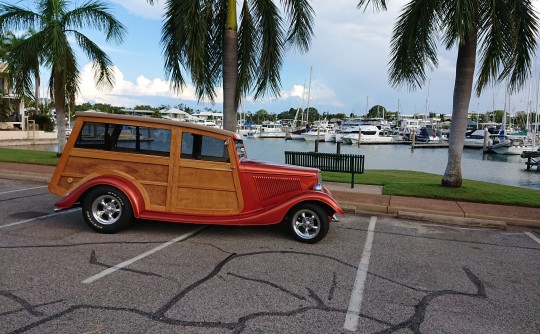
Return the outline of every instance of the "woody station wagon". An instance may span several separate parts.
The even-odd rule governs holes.
[[[114,233],[129,226],[136,219],[203,224],[238,225],[264,225],[286,223],[296,240],[313,244],[326,236],[334,213],[343,214],[342,210],[326,188],[322,186],[319,169],[261,162],[248,159],[241,136],[229,131],[173,120],[88,112],[79,112],[72,132],[49,184],[49,192],[64,197],[55,204],[55,210],[61,210],[80,205],[85,222],[94,230],[104,233]]]

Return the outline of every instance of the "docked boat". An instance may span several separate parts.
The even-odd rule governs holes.
[[[507,137],[506,139],[496,144],[493,144],[490,148],[492,151],[498,154],[511,155],[521,155],[525,151],[538,151],[539,147],[533,144],[529,138],[513,138]]]
[[[285,138],[287,133],[284,128],[282,124],[279,122],[272,122],[266,121],[261,124],[261,125],[253,135],[256,138]]]
[[[373,125],[358,125],[358,131],[354,132],[354,131],[344,135],[341,139],[344,144],[358,144],[360,140],[360,144],[365,143],[389,143],[395,140],[390,136],[385,136],[383,131],[382,131],[377,127]]]
[[[305,140],[303,136],[301,135],[310,130],[310,128],[308,126],[287,132],[286,137],[287,140]]]
[[[320,141],[318,142],[327,141],[335,141],[334,125],[325,122],[321,122],[315,124],[310,130],[301,134],[303,138],[307,141]]]
[[[484,148],[484,142],[488,148],[500,142],[498,133],[494,132],[484,129],[478,129],[465,136],[464,143],[464,148]],[[488,137],[485,140],[486,132]]]

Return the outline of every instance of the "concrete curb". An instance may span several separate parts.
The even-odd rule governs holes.
[[[363,214],[375,213],[388,215],[404,219],[423,221],[438,224],[484,228],[493,228],[505,230],[508,222],[500,220],[500,217],[490,217],[486,218],[464,217],[463,213],[434,211],[419,209],[416,211],[411,211],[406,208],[391,207],[382,205],[364,204],[358,204],[351,202],[341,202],[340,205],[346,213]],[[516,219],[512,219],[513,225],[531,226],[531,221],[524,221],[519,224],[514,224]]]
[[[34,173],[23,172],[11,171],[7,172],[9,171],[2,170],[1,172],[0,170],[0,178],[6,179],[17,180],[24,180],[44,183],[48,183],[50,180],[51,176],[47,176],[42,174]]]
[[[507,225],[505,221],[461,217],[441,215],[435,214],[431,214],[419,212],[399,211],[397,215],[398,218],[425,221],[432,223],[451,225],[474,227],[485,228],[506,229]]]

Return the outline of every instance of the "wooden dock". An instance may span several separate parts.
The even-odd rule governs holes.
[[[424,143],[426,142],[415,142],[411,143],[411,149],[420,148],[448,148],[449,146],[448,142],[433,142],[435,143],[430,142]]]
[[[537,167],[537,171],[540,171],[540,159],[538,159],[540,156],[540,151],[525,151],[521,153],[521,157],[527,159],[526,163],[525,161],[527,171],[528,170],[530,170],[532,166],[536,166]]]

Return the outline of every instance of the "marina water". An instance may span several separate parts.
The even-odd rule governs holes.
[[[361,154],[365,156],[365,169],[409,170],[443,175],[446,168],[448,157],[448,148],[419,148],[411,149],[410,145],[401,144],[379,145],[363,145],[341,145],[341,154]],[[530,172],[526,170],[525,159],[512,155],[484,154],[481,149],[464,149],[462,157],[462,178],[533,189],[540,190],[540,173],[536,167],[532,167]],[[245,137],[244,141],[248,157],[252,159],[280,163],[284,163],[284,151],[314,151],[315,143],[298,140],[287,140],[280,138],[269,138],[261,139]],[[29,145],[27,146],[17,146],[12,148],[57,151],[57,145]],[[336,143],[319,142],[319,152],[336,153]],[[356,179],[361,181],[361,175]]]
[[[360,154],[365,156],[365,169],[411,170],[443,175],[445,171],[448,159],[448,148],[419,148],[411,149],[410,145],[401,144],[379,145],[363,145],[341,145],[341,154]],[[484,154],[481,149],[464,149],[462,157],[462,178],[540,190],[540,174],[534,166],[530,171],[526,171],[525,159],[514,155],[500,155],[492,153]],[[268,161],[279,163],[284,163],[284,151],[315,151],[315,143],[297,140],[246,138],[244,141],[248,157],[252,159]],[[336,143],[320,142],[318,151],[326,153],[336,153]],[[361,180],[361,175],[356,179]]]

